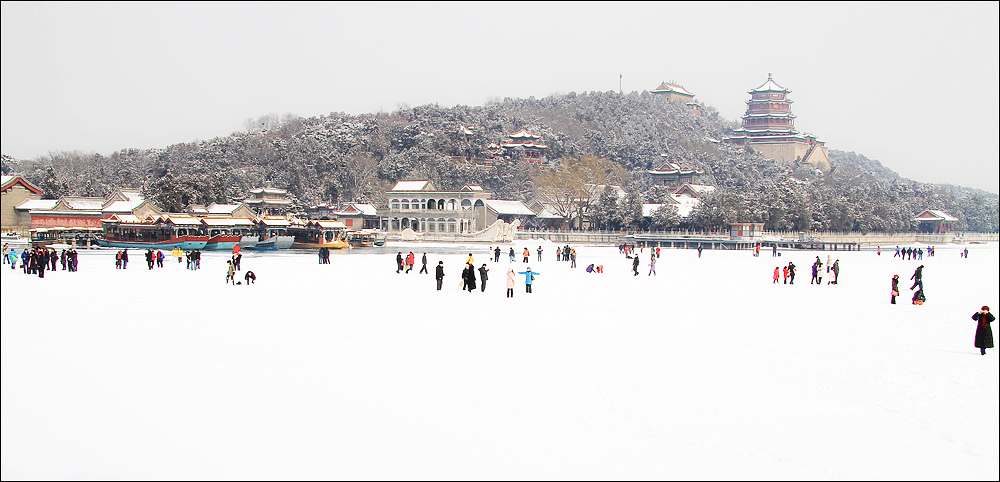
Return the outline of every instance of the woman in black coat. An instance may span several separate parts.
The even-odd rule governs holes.
[[[977,321],[977,327],[975,335],[975,346],[981,350],[981,355],[985,355],[985,349],[994,347],[993,337],[990,323],[996,319],[989,311],[989,306],[983,306],[980,311],[972,315],[972,319]]]
[[[475,267],[471,264],[467,264],[464,272],[465,282],[465,287],[469,292],[473,292],[476,287],[476,271]]]

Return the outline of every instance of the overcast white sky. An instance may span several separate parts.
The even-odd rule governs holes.
[[[662,80],[676,80],[732,121],[743,115],[748,90],[764,82],[771,71],[779,84],[791,89],[797,128],[825,140],[830,148],[863,153],[909,178],[926,182],[952,183],[999,192],[998,3],[701,3],[508,3],[86,3],[2,2],[1,78],[2,153],[27,159],[55,151],[80,150],[108,154],[123,147],[148,148],[223,136],[242,129],[244,119],[270,113],[292,113],[305,117],[341,111],[353,114],[395,109],[399,104],[482,105],[489,97],[543,97],[554,93],[618,90],[621,71],[625,92],[654,89]]]

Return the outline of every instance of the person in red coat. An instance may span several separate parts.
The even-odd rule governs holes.
[[[977,328],[975,334],[975,346],[981,350],[981,355],[985,355],[985,349],[994,347],[993,337],[990,323],[996,319],[989,311],[989,306],[983,306],[981,310],[972,315],[972,319],[977,321]]]

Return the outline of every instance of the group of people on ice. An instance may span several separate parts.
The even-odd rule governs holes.
[[[480,292],[485,292],[490,270],[484,262],[479,268],[475,267],[474,255],[469,253],[460,276],[460,287],[471,293],[479,287]],[[524,275],[525,293],[532,293],[532,286],[535,279],[541,273],[531,270],[530,265],[525,271],[517,272],[513,269],[509,269],[506,274],[506,296],[509,298],[513,297],[513,292],[516,282],[516,274]],[[435,270],[436,290],[442,290],[445,273],[444,261],[439,261]],[[495,250],[489,250],[493,256],[494,263],[498,261],[500,250],[498,246]],[[401,252],[396,257],[402,259]],[[426,261],[426,252],[423,257]]]
[[[902,249],[897,245],[894,257],[901,257],[902,260],[922,260],[924,252],[923,248],[917,248],[907,247]],[[928,246],[927,251],[928,257],[934,257],[934,246]],[[881,251],[880,247],[878,247],[878,254],[880,255]]]
[[[405,270],[404,274],[408,274],[413,268],[415,264],[415,254],[411,251],[404,257],[401,252],[398,252],[396,258],[397,273]],[[421,261],[422,261],[422,267],[418,273],[419,274],[423,273],[424,274],[428,273],[427,262],[427,253],[423,253]]]
[[[16,249],[11,249],[5,245],[5,250],[3,254],[3,262],[11,264],[11,269],[15,269],[19,260],[24,274],[36,274],[43,279],[46,271],[57,271],[57,266],[61,264],[62,270],[73,272],[77,271],[78,261],[78,254],[74,248],[64,249],[59,254],[54,249],[42,247],[35,247],[30,250],[26,248],[18,255]]]
[[[811,277],[810,284],[821,284],[825,274],[833,274],[826,284],[838,284],[840,267],[839,263],[839,259],[831,261],[829,254],[825,266],[818,255],[811,266]],[[778,284],[780,278],[783,284],[794,284],[794,280],[797,268],[793,261],[789,261],[787,265],[775,267],[772,276],[772,284]]]

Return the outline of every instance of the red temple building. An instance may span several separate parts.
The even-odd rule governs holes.
[[[742,127],[734,131],[725,141],[733,145],[742,146],[748,145],[766,157],[788,162],[797,162],[811,165],[825,172],[830,170],[828,150],[823,141],[810,134],[801,133],[795,130],[794,123],[795,116],[791,111],[791,101],[787,96],[791,91],[777,84],[769,72],[767,81],[758,87],[747,92],[752,96],[747,102],[747,110],[742,119]]]
[[[544,153],[548,146],[540,142],[542,136],[529,132],[525,128],[513,134],[509,135],[510,140],[500,146],[509,154],[519,148],[523,148],[523,156],[520,160],[531,162],[542,163],[547,161]]]

